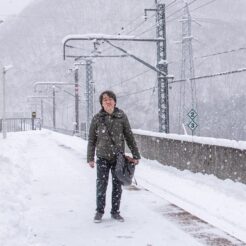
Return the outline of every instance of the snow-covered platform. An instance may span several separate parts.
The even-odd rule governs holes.
[[[229,180],[223,181],[209,175],[196,174],[186,171],[181,172],[174,168],[162,166],[157,162],[143,159],[136,169],[137,189],[124,189],[121,207],[121,212],[125,219],[124,223],[113,221],[110,217],[110,186],[108,187],[107,208],[101,224],[93,224],[93,218],[95,211],[95,192],[96,170],[88,167],[86,163],[86,147],[87,143],[79,138],[64,135],[45,130],[33,132],[9,133],[6,140],[0,139],[0,234],[0,245],[9,246],[45,246],[118,245],[173,245],[190,245],[246,245],[245,233],[246,229],[246,185],[233,182]]]

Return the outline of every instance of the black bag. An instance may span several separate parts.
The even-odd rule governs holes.
[[[135,165],[127,159],[123,153],[122,152],[118,152],[117,157],[115,172],[117,177],[123,185],[127,186],[132,184],[132,180],[134,175],[135,169]]]
[[[122,184],[123,185],[131,185],[135,170],[135,165],[127,159],[125,155],[120,151],[118,150],[111,134],[108,128],[104,120],[104,122],[103,122],[106,127],[107,132],[113,144],[115,149],[115,153],[117,153],[117,157],[115,170],[116,172],[116,176],[120,181]]]

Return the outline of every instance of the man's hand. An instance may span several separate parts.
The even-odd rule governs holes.
[[[93,161],[91,161],[88,163],[91,168],[94,168],[95,166],[95,162]]]
[[[140,162],[139,161],[138,159],[135,159],[131,157],[126,155],[127,156],[125,156],[128,161],[136,165]]]

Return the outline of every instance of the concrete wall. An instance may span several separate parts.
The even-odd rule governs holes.
[[[230,180],[241,182],[246,184],[246,150],[242,150],[228,147],[218,146],[178,140],[159,137],[147,136],[134,133],[141,155],[145,158],[152,160],[156,160],[165,165],[172,166],[182,170],[189,170],[193,172],[200,172],[206,174],[212,174],[221,179],[232,179]]]

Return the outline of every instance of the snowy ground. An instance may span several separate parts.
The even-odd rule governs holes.
[[[136,171],[139,190],[124,189],[122,200],[121,211],[126,220],[123,224],[110,219],[110,192],[108,192],[106,213],[101,224],[93,224],[93,218],[95,211],[95,188],[96,170],[88,167],[86,163],[86,142],[76,137],[72,137],[45,130],[33,132],[9,133],[7,139],[0,139],[0,246],[93,246],[142,245],[156,246],[163,245],[180,246],[207,245],[185,231],[171,220],[163,216],[163,211],[171,202],[236,237],[246,243],[246,185],[233,182],[229,180],[223,181],[211,176],[196,174],[186,171],[182,172],[170,167],[165,167],[154,161],[142,160]]]

